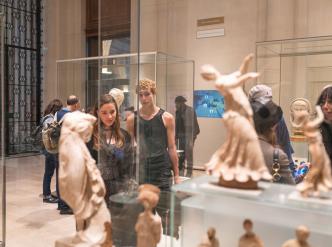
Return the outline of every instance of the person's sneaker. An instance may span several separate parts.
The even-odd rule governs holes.
[[[64,208],[66,209],[60,209],[60,215],[72,215],[73,213],[72,209],[68,208]]]
[[[51,196],[54,198],[58,198],[56,191],[52,191],[54,192],[51,192]]]
[[[58,203],[58,199],[53,197],[54,196],[49,195],[48,196],[44,196],[43,198],[43,202],[46,203]]]

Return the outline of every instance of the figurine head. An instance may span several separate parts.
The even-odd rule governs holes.
[[[211,227],[210,227],[207,232],[207,235],[210,240],[215,238],[216,231],[215,228]]]
[[[143,105],[141,106],[153,104],[154,101],[154,97],[156,93],[156,82],[152,80],[148,79],[143,79],[139,81],[139,84],[136,90],[136,91],[139,96],[140,103]]]
[[[113,97],[117,104],[117,106],[119,109],[122,104],[124,100],[124,94],[122,90],[117,88],[113,88],[109,91],[109,95],[111,95]]]
[[[253,222],[249,219],[245,219],[243,223],[243,227],[246,233],[249,234],[253,232],[252,229],[253,231]]]
[[[201,70],[202,70],[201,74],[204,79],[207,80],[212,80],[212,81],[216,80],[219,73],[218,72],[212,65],[206,64],[207,65],[203,65]]]
[[[84,142],[88,142],[90,139],[92,134],[93,128],[93,124],[95,123],[96,119],[95,117],[89,114],[83,113],[79,111],[75,111],[75,112],[68,114],[65,115],[61,131],[62,132],[66,133],[67,132],[74,132],[78,133],[81,138],[82,138]]]
[[[153,185],[149,184],[142,184],[144,185],[140,185],[138,189],[139,194],[138,197],[138,201],[141,202],[146,210],[152,209],[156,207],[158,203],[159,199],[160,189],[157,187]]]
[[[294,100],[293,100],[290,106],[290,113],[291,122],[294,127],[297,126],[301,126],[303,123],[305,119],[309,117],[312,111],[310,102],[307,99],[303,98],[298,98]]]
[[[296,232],[296,237],[299,242],[306,242],[310,234],[310,233],[309,229],[305,226],[303,225],[301,225],[297,227]]]

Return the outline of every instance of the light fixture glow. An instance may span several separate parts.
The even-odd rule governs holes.
[[[108,70],[108,69],[109,68],[106,67],[102,68],[102,74],[112,74],[112,71]]]

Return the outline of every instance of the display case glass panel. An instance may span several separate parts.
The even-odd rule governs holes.
[[[303,160],[308,161],[309,156],[307,144],[305,138],[298,138],[298,136],[294,135],[294,131],[290,123],[290,108],[292,101],[298,98],[306,98],[311,103],[311,109],[314,109],[319,95],[323,88],[331,82],[332,78],[331,74],[332,62],[331,48],[332,40],[331,36],[322,37],[284,40],[265,42],[260,42],[256,43],[256,66],[257,70],[260,74],[259,83],[267,84],[273,89],[273,100],[282,107],[285,120],[289,130],[293,147],[295,151],[293,155],[295,160],[301,161]]]
[[[119,110],[121,126],[124,130],[128,130],[126,122],[125,108],[133,106],[136,112],[140,106],[136,89],[138,78],[142,79],[147,78],[156,81],[157,87],[155,98],[157,106],[175,115],[175,98],[180,95],[186,97],[188,105],[192,106],[193,95],[193,61],[178,57],[168,55],[164,53],[152,52],[146,52],[146,53],[123,54],[104,57],[75,59],[69,60],[61,60],[57,61],[57,79],[58,97],[65,103],[67,97],[72,94],[78,96],[81,102],[81,107],[85,110],[97,105],[101,98],[113,88],[121,89],[124,93],[124,100]],[[139,157],[141,149],[137,148],[140,144],[140,137],[134,139],[136,140],[132,151],[134,153],[128,161],[133,165],[129,175],[130,179],[119,185],[119,189],[110,196],[110,211],[112,215],[113,239],[118,246],[133,246],[136,242],[135,225],[138,214],[142,211],[142,206],[139,205],[136,199],[137,195],[137,186],[145,181],[140,180],[140,176],[148,177],[147,180],[152,179],[152,175],[148,173],[144,173],[144,163],[142,164],[140,159],[134,157]],[[162,220],[165,240],[170,233],[169,229],[170,192],[161,190],[160,199],[157,210]],[[139,136],[139,131],[145,131],[137,128],[135,136]],[[104,125],[98,117],[98,126]],[[100,160],[102,154],[100,150],[98,152],[98,159]],[[180,156],[182,152],[178,148],[178,155]],[[137,126],[142,119],[137,119]],[[106,182],[106,186],[113,186],[108,184]]]
[[[5,246],[6,228],[6,158],[6,147],[5,134],[6,128],[5,123],[6,123],[5,119],[6,115],[5,98],[5,92],[4,69],[4,41],[5,17],[2,12],[2,8],[0,8],[0,67],[0,83],[1,87],[0,92],[0,103],[1,107],[0,122],[1,120],[0,129],[0,134],[1,140],[0,149],[0,196],[1,200],[0,209],[0,246]]]

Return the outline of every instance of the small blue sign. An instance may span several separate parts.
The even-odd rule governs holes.
[[[197,117],[212,118],[222,118],[224,113],[224,97],[216,90],[198,90],[194,91],[194,106],[197,116]]]

